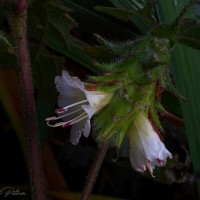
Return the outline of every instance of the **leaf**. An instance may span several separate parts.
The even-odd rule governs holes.
[[[67,6],[75,10],[75,11],[73,15],[75,19],[79,19],[79,27],[83,34],[88,34],[99,33],[103,32],[106,35],[114,35],[119,38],[134,37],[135,37],[135,33],[130,29],[134,29],[129,26],[128,28],[124,23],[120,23],[115,20],[112,20],[103,16],[96,12],[93,8],[97,5],[98,1],[89,0],[85,1],[79,0],[70,1],[72,0],[63,0],[63,3]],[[106,0],[103,2],[107,4]],[[88,19],[89,21],[91,23],[88,23]]]
[[[114,58],[113,54],[107,49],[103,47],[99,46],[88,46],[87,48],[86,46],[86,51],[94,60],[98,60],[100,62],[111,62]]]
[[[170,93],[165,91],[162,95],[162,104],[164,107],[165,108],[170,111],[174,113],[176,115],[182,117],[182,112],[180,103],[179,99],[175,97],[175,96]],[[173,103],[173,104],[171,103],[172,101]]]
[[[111,51],[109,52],[113,54],[113,56],[122,57],[122,55],[125,56],[127,56],[131,54],[134,54],[134,50],[137,48],[140,41],[140,37],[139,39],[131,40],[124,42],[116,42],[105,39],[100,36],[96,34],[95,35],[97,40],[106,50]]]
[[[69,33],[72,28],[77,27],[77,23],[67,14],[71,12],[66,6],[59,1],[48,0],[42,1],[36,0],[31,6],[29,10],[29,25],[28,29],[29,37],[32,41],[37,42],[39,49],[42,45],[50,48],[63,56],[66,56],[72,59],[86,67],[92,71],[96,72],[92,65],[92,60],[90,56],[86,53],[85,49],[87,45],[73,37]],[[34,25],[37,24],[37,26]]]
[[[48,100],[52,97],[57,95],[54,83],[54,79],[56,75],[60,74],[62,69],[63,69],[64,63],[64,58],[60,56],[51,55],[48,51],[43,48],[41,48],[39,52],[36,45],[31,45],[31,59],[33,71],[34,85],[35,89],[37,90],[37,94],[38,98]]]
[[[167,38],[174,42],[176,38],[176,27],[175,27],[171,25],[166,24],[162,24],[154,28],[150,31],[151,35],[152,35],[156,37]]]
[[[10,53],[14,53],[14,49],[10,41],[6,38],[5,34],[4,34],[0,32],[0,51],[3,51],[1,50],[5,51],[5,49]]]
[[[137,15],[137,12],[132,11],[125,9],[116,8],[106,7],[101,6],[97,6],[96,5],[95,10],[109,14],[117,18],[117,19],[121,19],[125,21],[131,20],[130,19],[133,15]]]
[[[199,132],[200,128],[199,118],[200,114],[200,108],[199,104],[200,100],[200,70],[199,66],[200,60],[200,52],[197,50],[181,44],[177,44],[174,49],[172,53],[172,61],[171,66],[177,88],[183,96],[187,96],[188,99],[190,99],[190,102],[186,102],[180,101],[184,119],[185,124],[185,128],[188,140],[191,158],[193,163],[194,173],[200,173],[200,164],[199,160],[200,150],[200,136]],[[158,10],[161,22],[170,23],[176,18],[176,11],[181,9],[180,5],[175,6],[173,0],[167,1],[160,1],[158,6]],[[189,27],[188,21],[183,20],[183,22],[187,24],[189,31],[187,34],[187,29],[181,29],[187,37],[188,40],[188,34],[190,32],[190,27],[194,31],[198,31],[197,25],[191,20],[193,26]],[[200,191],[200,183],[199,179],[195,180],[198,187],[198,191]],[[191,33],[191,37],[196,37],[196,34],[200,34],[197,32],[195,33]],[[190,14],[194,16],[194,11],[192,10]],[[185,3],[189,1],[184,0],[180,3]],[[178,34],[181,34],[180,29]],[[194,43],[192,47],[195,47]]]
[[[131,20],[136,27],[143,33],[147,33],[152,27],[156,25],[155,8],[156,1],[149,1],[131,0],[126,0],[122,1],[118,0],[111,0],[112,3],[119,9],[127,9],[135,13],[135,14],[131,19]]]
[[[97,74],[99,73],[92,65],[93,60],[89,53],[87,53],[87,51],[88,45],[80,41],[74,37],[72,36],[68,37],[70,38],[68,42],[69,42],[69,47],[68,51],[62,52],[63,54],[64,55],[72,59],[78,63],[82,65],[87,68],[93,72]]]
[[[176,37],[177,41],[190,47],[192,47],[200,50],[200,25],[199,21],[191,19],[184,19],[178,28],[177,35]]]
[[[48,128],[48,127],[45,122],[45,118],[46,118],[51,115],[55,106],[57,96],[56,87],[55,89],[54,79],[56,75],[60,74],[62,69],[64,65],[64,58],[53,55],[50,55],[46,50],[42,48],[38,52],[38,48],[32,44],[31,49],[31,55],[32,66],[33,70],[32,70],[34,82],[34,87],[37,93],[37,100],[36,104],[37,110],[37,115],[40,133],[40,139],[42,144],[44,144]]]
[[[65,55],[69,48],[69,31],[78,24],[67,14],[71,11],[59,1],[49,0],[42,1],[34,0],[28,10],[28,17],[29,21],[28,26],[28,37],[30,45],[30,51],[32,67],[32,71],[34,83],[34,87],[36,91],[37,97],[37,102],[36,102],[38,122],[39,126],[41,143],[44,144],[46,137],[48,127],[45,122],[45,118],[49,117],[52,113],[56,103],[57,95],[56,89],[54,84],[54,80],[55,76],[61,73],[61,71],[64,67],[64,62],[65,60],[63,56]]]
[[[74,20],[68,15],[69,9],[68,9],[59,1],[47,0],[43,1],[35,0],[29,9],[28,18],[29,16],[29,24],[28,29],[29,37],[33,38],[41,44],[42,43],[43,43],[55,50],[60,52],[61,51],[67,51],[68,47],[68,42],[67,42],[69,34],[69,32],[76,24]]]
[[[81,33],[80,37],[83,35],[89,37],[94,33],[101,33],[108,36],[113,35],[118,38],[135,38],[135,33],[130,30],[135,28],[128,27],[123,24],[116,21],[116,20],[112,21],[112,20],[101,15],[93,10],[93,7],[96,6],[97,2],[92,0],[85,2],[86,1],[76,0],[72,1],[68,0],[64,0],[63,2],[66,6],[71,8],[75,10],[75,12],[71,14],[74,18],[79,20],[79,29]],[[99,49],[93,48],[87,44],[84,43],[74,37],[70,35],[68,43],[69,43],[69,47],[68,51],[61,52],[65,55],[86,67],[93,72],[98,74],[99,72],[92,66],[93,58],[97,57],[103,61],[109,61],[108,56],[109,52],[107,51],[105,52],[103,48]],[[96,51],[98,55],[95,55]],[[103,2],[106,3],[108,2]]]

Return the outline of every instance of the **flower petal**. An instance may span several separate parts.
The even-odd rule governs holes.
[[[73,125],[71,129],[70,136],[70,141],[73,145],[77,145],[79,142],[81,136],[84,129],[84,127],[87,121],[87,119],[85,119],[81,121],[80,122]]]
[[[107,105],[111,98],[113,94],[105,93],[107,92],[97,91],[89,91],[85,90],[85,94],[88,101],[91,107],[95,107],[97,111],[101,109],[106,105]]]
[[[83,105],[81,106],[82,108],[87,114],[90,120],[92,117],[97,111],[96,107],[93,107],[89,105]]]
[[[66,84],[74,88],[76,88],[82,91],[83,93],[85,90],[84,85],[82,81],[77,77],[74,77],[70,76],[68,72],[64,70],[62,72],[62,76]]]
[[[85,124],[83,132],[83,135],[87,138],[89,135],[91,128],[90,120],[88,119]]]
[[[135,122],[136,127],[139,129],[140,135],[139,133],[140,140],[143,146],[147,159],[147,160],[152,161],[156,160],[157,162],[158,158],[160,160],[164,160],[168,157],[172,157],[171,154],[166,148],[164,144],[160,139],[156,132],[154,130],[150,122],[147,117],[144,116],[146,115],[139,115],[141,122],[142,120],[142,125],[139,123]]]
[[[56,88],[60,94],[58,98],[58,103],[59,107],[64,107],[73,103],[76,102],[86,99],[85,95],[83,91],[84,90],[84,86],[82,82],[76,77],[71,77],[66,71],[62,71],[62,76],[57,76],[55,79]]]
[[[137,115],[137,116],[135,120],[132,124],[128,132],[130,140],[130,160],[132,165],[135,170],[142,172],[146,170],[146,166],[149,169],[153,177],[153,170],[157,164],[158,167],[159,166],[165,166],[167,157],[171,158],[172,157],[171,153],[167,150],[164,144],[160,139],[157,134],[154,130],[150,122],[143,111]]]

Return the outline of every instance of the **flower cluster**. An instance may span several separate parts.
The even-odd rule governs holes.
[[[152,176],[155,165],[160,167],[165,165],[168,157],[172,158],[171,154],[166,148],[159,136],[157,132],[152,125],[152,121],[162,132],[162,127],[159,118],[158,111],[165,109],[161,106],[160,99],[161,93],[158,88],[169,90],[176,94],[176,90],[173,88],[171,78],[170,80],[168,70],[169,56],[168,41],[155,38],[151,39],[147,38],[142,39],[135,44],[130,43],[124,44],[112,44],[99,38],[104,46],[114,54],[119,57],[119,49],[123,50],[121,56],[121,60],[113,63],[96,63],[96,67],[103,72],[101,76],[90,76],[87,83],[82,82],[79,78],[70,76],[67,71],[63,71],[61,76],[56,76],[55,81],[56,87],[59,93],[58,104],[60,108],[56,110],[57,116],[46,119],[48,125],[52,127],[66,127],[71,126],[71,136],[70,140],[74,145],[79,143],[79,140],[82,134],[88,138],[91,127],[91,118],[94,126],[95,134],[97,141],[105,142],[109,142],[120,148],[124,140],[126,134],[130,142],[130,148],[129,153],[132,166],[136,171],[143,172],[148,169]],[[151,121],[148,119],[151,115]],[[93,84],[93,88],[89,87]]]

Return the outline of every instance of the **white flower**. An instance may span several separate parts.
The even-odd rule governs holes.
[[[48,125],[52,127],[66,127],[72,125],[71,132],[71,136],[70,141],[74,144],[78,144],[80,138],[82,133],[86,137],[88,137],[91,129],[90,120],[94,114],[95,114],[105,106],[107,105],[112,97],[112,94],[100,91],[88,91],[78,77],[71,77],[68,72],[63,70],[62,72],[62,76],[57,76],[55,79],[56,88],[60,94],[58,98],[58,104],[60,108],[55,111],[60,117],[51,117],[46,119]],[[62,119],[62,122],[58,122],[54,124],[51,124],[52,121],[59,120],[57,119]]]
[[[132,166],[136,171],[143,172],[148,168],[148,169],[153,177],[153,169],[154,169],[156,165],[160,167],[165,165],[166,163],[167,157],[172,158],[172,157],[171,153],[167,150],[164,144],[160,139],[156,132],[154,130],[149,120],[144,112],[140,112],[137,116],[135,120],[132,124],[130,128],[128,133],[130,140],[130,159]]]

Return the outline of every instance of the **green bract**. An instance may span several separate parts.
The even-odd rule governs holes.
[[[102,50],[109,51],[113,54],[114,60],[109,63],[104,63],[96,61],[95,67],[103,73],[99,76],[91,76],[88,81],[96,85],[95,89],[106,92],[110,92],[114,93],[112,98],[109,103],[99,114],[95,116],[93,123],[97,133],[97,140],[104,142],[107,141],[111,141],[115,146],[120,147],[121,144],[128,129],[140,111],[144,112],[151,117],[153,123],[162,131],[162,127],[159,120],[158,112],[165,109],[161,106],[160,99],[161,93],[163,89],[167,90],[175,94],[176,96],[180,96],[174,87],[169,73],[170,49],[169,40],[152,37],[150,36],[142,37],[134,41],[130,41],[123,43],[117,43],[106,40],[97,35],[97,39],[101,45]]]

